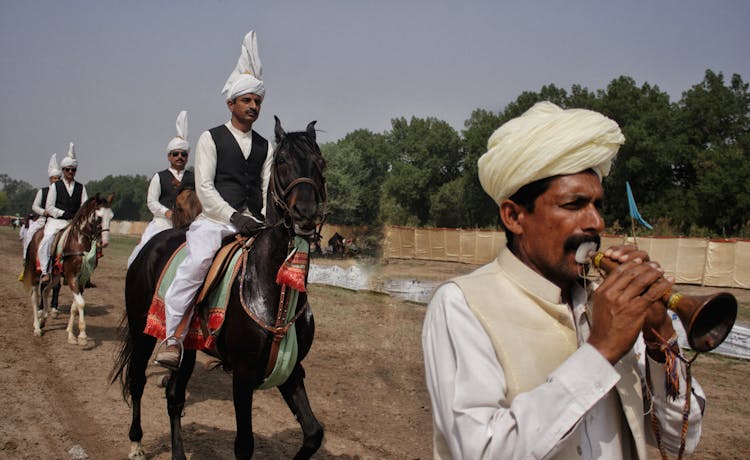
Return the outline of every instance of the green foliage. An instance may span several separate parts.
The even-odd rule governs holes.
[[[567,90],[548,83],[537,91],[525,91],[501,110],[475,109],[465,123],[460,134],[445,122],[436,118],[394,118],[389,131],[379,135],[363,129],[351,132],[337,142],[321,145],[327,164],[330,223],[377,227],[382,224],[423,225],[455,227],[498,227],[497,205],[484,192],[478,180],[477,160],[486,151],[488,138],[502,123],[520,115],[538,101],[548,100],[566,108],[584,108],[598,111],[618,122],[626,139],[604,184],[606,197],[603,212],[609,231],[629,232],[631,228],[624,183],[630,181],[641,215],[656,227],[651,232],[638,228],[637,234],[750,237],[750,134],[750,96],[747,85],[736,73],[726,82],[723,74],[707,70],[702,81],[685,91],[679,101],[671,103],[669,95],[649,83],[637,84],[632,77],[621,76],[611,81],[606,88],[593,91],[576,84]],[[87,184],[89,194],[115,192],[114,208],[117,219],[149,220],[151,215],[146,206],[148,178],[144,176],[110,176]],[[37,190],[28,184],[0,174],[0,214],[27,213]]]
[[[463,155],[460,138],[457,132],[444,121],[433,118],[422,119],[413,117],[408,123],[405,118],[392,119],[392,131],[386,136],[394,154],[390,170],[383,185],[381,200],[381,215],[385,223],[404,224],[403,216],[415,217],[419,226],[431,223],[435,220],[430,209],[431,196],[443,185],[457,178],[463,167]],[[383,197],[393,201],[384,208]]]
[[[147,195],[148,183],[150,179],[143,175],[132,175],[114,176],[110,175],[100,180],[92,180],[86,184],[87,193],[93,197],[97,192],[102,196],[106,196],[110,193],[114,193],[114,198],[112,207],[116,220],[128,220],[145,221],[149,220],[153,217],[147,207]]]
[[[31,207],[37,192],[36,188],[24,181],[12,179],[6,174],[0,174],[0,183],[2,186],[2,191],[6,200],[0,200],[0,214],[6,214],[13,215],[18,214],[23,216],[31,212]]]

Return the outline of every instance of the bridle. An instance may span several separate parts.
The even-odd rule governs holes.
[[[321,184],[309,177],[299,177],[290,182],[286,187],[282,187],[278,175],[278,168],[274,165],[270,179],[269,187],[274,204],[281,210],[282,218],[276,225],[284,225],[290,232],[291,237],[295,235],[292,223],[293,218],[286,200],[289,195],[296,186],[303,184],[311,185],[315,193],[318,205],[317,219],[318,223],[315,230],[311,236],[316,237],[320,236],[320,232],[328,214],[328,203],[326,185],[325,179],[321,167],[317,162],[313,162],[318,173],[321,178]]]

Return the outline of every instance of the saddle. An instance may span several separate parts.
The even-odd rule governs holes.
[[[224,239],[222,246],[214,257],[208,272],[194,300],[194,315],[188,325],[187,315],[176,331],[185,335],[185,347],[189,349],[199,349],[215,356],[215,338],[223,322],[226,305],[228,288],[237,276],[240,251],[247,242],[247,238],[233,235]],[[164,339],[166,331],[166,323],[164,297],[176,274],[176,270],[186,255],[184,242],[173,254],[161,272],[149,311],[146,328],[144,332],[159,339]]]
[[[208,295],[216,286],[230,268],[230,263],[235,254],[239,251],[246,242],[247,238],[242,237],[238,234],[227,237],[222,241],[222,246],[216,254],[213,260],[202,286],[199,291],[195,300],[195,306],[201,305]]]

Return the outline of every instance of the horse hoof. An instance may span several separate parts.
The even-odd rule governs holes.
[[[88,342],[87,341],[87,337],[79,337],[77,340],[77,344],[80,346],[86,346]]]
[[[59,310],[55,308],[53,308],[51,312],[51,316],[54,318],[58,318],[59,312]]]
[[[41,329],[36,330],[35,328],[33,335],[37,337],[41,337],[43,333],[42,333]]]
[[[67,340],[69,344],[76,345],[78,344],[76,337],[71,335],[70,337],[69,335]]]
[[[141,449],[139,449],[135,451],[131,451],[128,456],[128,459],[133,460],[146,460],[147,458],[144,451]]]

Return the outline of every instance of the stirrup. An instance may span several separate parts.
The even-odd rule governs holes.
[[[163,365],[162,363],[155,359],[153,363],[161,366],[171,371],[177,371],[181,366],[184,353],[184,347],[182,341],[178,340],[176,336],[172,335],[162,340],[156,348],[155,354],[157,357],[162,347],[166,344],[168,340],[173,339],[176,343],[179,349],[179,358],[177,366],[175,369],[170,369],[172,368]]]

